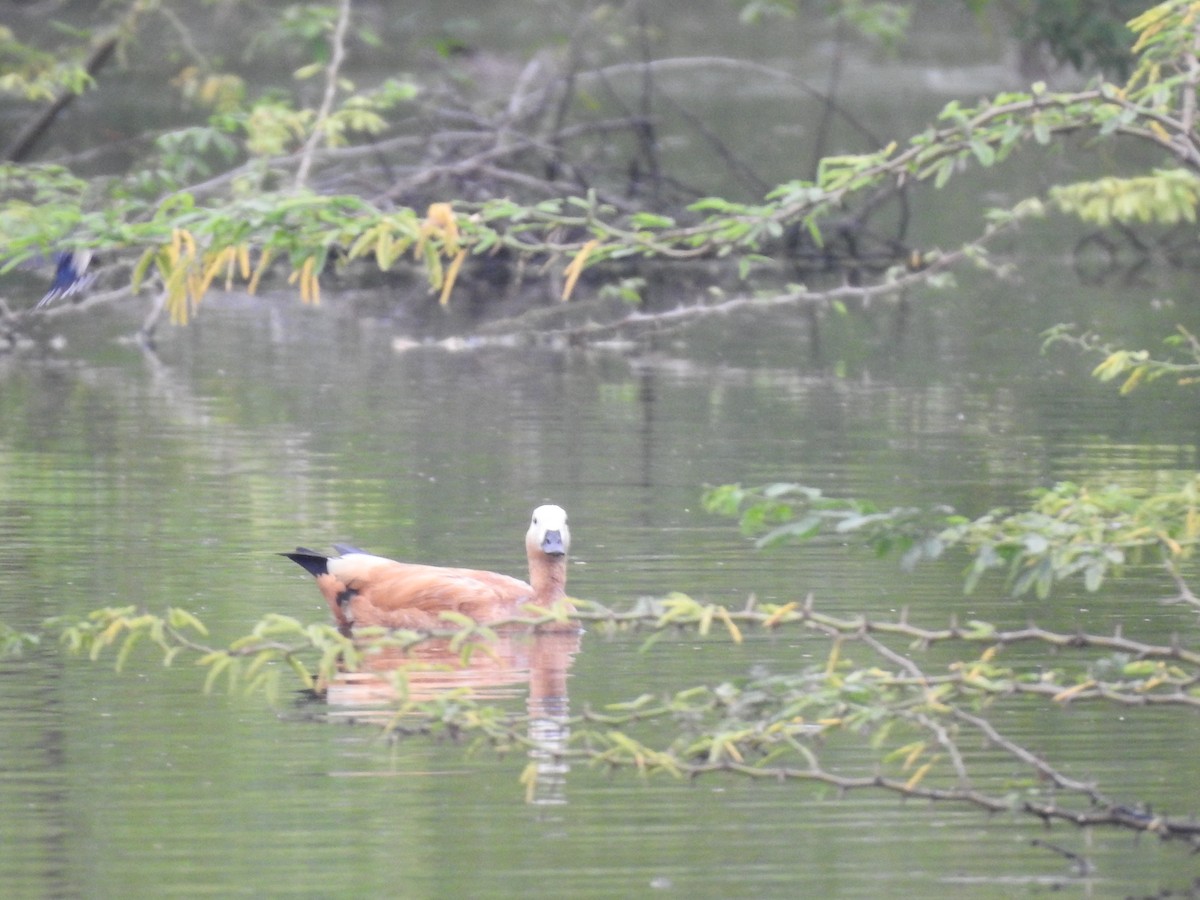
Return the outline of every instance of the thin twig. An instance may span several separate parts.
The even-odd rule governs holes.
[[[298,189],[306,184],[316,146],[323,136],[324,126],[332,110],[338,87],[339,73],[345,57],[345,36],[349,21],[351,0],[340,0],[337,19],[330,42],[331,50],[329,62],[325,70],[325,88],[322,102],[318,110],[309,136],[304,146],[295,179],[295,185]]]

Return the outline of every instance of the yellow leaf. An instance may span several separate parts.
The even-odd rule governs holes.
[[[253,274],[247,287],[247,292],[253,295],[256,291],[263,273],[269,264],[272,254],[270,250],[264,250],[260,258],[258,265]]]
[[[718,614],[723,620],[734,642],[740,644],[743,639],[740,630],[729,614],[728,610],[723,607],[717,607]]]
[[[426,218],[420,226],[418,238],[414,250],[414,260],[421,260],[425,255],[425,248],[431,236],[440,238],[447,256],[453,256],[459,252],[459,232],[455,215],[449,203],[435,203],[428,206]],[[441,286],[440,262],[436,279],[433,276],[433,270],[431,265],[431,283],[435,288]]]
[[[779,624],[786,615],[798,607],[797,602],[792,601],[774,610],[762,623],[764,628],[772,628]]]
[[[448,305],[449,297],[455,282],[458,273],[466,257],[466,250],[459,250],[452,261],[445,274],[442,289],[439,298],[439,304],[444,307]]]
[[[914,790],[928,773],[934,764],[932,760],[919,767],[905,784],[904,789],[908,791]]]
[[[144,252],[135,266],[131,278],[131,289],[135,294],[139,291],[147,270],[160,251],[158,248],[151,247]]]
[[[187,324],[186,267],[178,258],[172,259],[170,250],[164,249],[163,253],[159,254],[155,261],[164,283],[164,290],[167,296],[166,304],[172,324]]]
[[[310,275],[310,282],[309,295],[311,299],[311,303],[315,306],[321,303],[319,277],[314,268]]]
[[[457,254],[459,250],[459,232],[455,214],[450,203],[433,203],[428,207],[427,212],[426,222],[432,231],[441,237],[446,254],[450,256]]]
[[[126,624],[124,618],[119,618],[112,621],[96,638],[96,644],[94,645],[92,658],[95,659],[98,655],[98,648],[104,645],[111,643],[124,628]]]
[[[1065,689],[1052,697],[1053,701],[1058,702],[1069,701],[1079,694],[1096,686],[1096,681],[1089,679],[1070,688]]]
[[[233,263],[233,248],[224,248],[213,255],[199,282],[199,289],[193,291],[193,296],[198,298],[206,293],[219,270]]]
[[[1144,378],[1147,372],[1147,366],[1139,366],[1133,369],[1133,370],[1119,389],[1119,393],[1123,395],[1130,393]]]
[[[726,754],[734,759],[737,763],[744,763],[744,758],[738,749],[733,738],[728,738],[722,742],[722,748]]]
[[[319,305],[319,286],[315,273],[316,257],[310,256],[305,259],[298,271],[293,272],[289,278],[289,282],[298,281],[302,303],[306,305],[310,304]]]
[[[185,229],[175,229],[179,236],[183,254],[190,260],[195,258],[197,254],[197,248],[195,240],[191,233]]]
[[[600,246],[600,241],[593,239],[585,243],[564,271],[565,281],[561,297],[561,301],[565,302],[569,299],[590,255]]]
[[[1091,376],[1102,381],[1110,380],[1124,370],[1128,362],[1128,354],[1124,351],[1119,351],[1109,355],[1092,370]]]
[[[532,804],[536,798],[536,792],[539,776],[537,763],[531,761],[526,765],[517,782],[525,788],[525,802]]]
[[[839,661],[840,653],[842,642],[841,637],[834,641],[826,666],[826,675],[832,675],[836,669]]]
[[[303,263],[301,269],[299,284],[302,302],[306,304],[311,303],[312,299],[312,273],[315,266],[315,258],[310,256]]]
[[[911,751],[907,756],[903,764],[903,769],[906,770],[916,763],[926,750],[926,743],[922,741],[914,744]]]

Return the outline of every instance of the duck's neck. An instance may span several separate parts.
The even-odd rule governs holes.
[[[552,557],[538,552],[530,555],[529,561],[530,575],[530,584],[533,589],[533,601],[543,607],[550,606],[566,598],[566,557]]]

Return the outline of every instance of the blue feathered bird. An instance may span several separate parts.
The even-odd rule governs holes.
[[[93,257],[93,251],[86,249],[56,252],[53,257],[56,264],[55,278],[50,288],[37,304],[35,308],[40,309],[62,297],[67,297],[86,289],[97,277],[96,273],[87,271]]]

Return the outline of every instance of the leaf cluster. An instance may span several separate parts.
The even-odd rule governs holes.
[[[350,30],[340,27],[350,8],[343,4],[336,24],[327,11],[290,18],[312,46],[330,49],[299,70],[299,78],[325,78],[325,103],[309,108],[276,91],[250,98],[237,75],[197,64],[185,68],[174,84],[183,98],[213,110],[208,122],[158,136],[152,160],[109,182],[64,186],[61,168],[33,165],[7,169],[0,213],[0,272],[64,247],[95,248],[131,263],[135,291],[154,270],[175,321],[184,322],[214,283],[232,284],[231,272],[254,287],[272,263],[285,260],[304,300],[315,301],[332,260],[340,266],[367,259],[383,270],[415,264],[445,304],[466,259],[503,253],[518,260],[538,260],[544,273],[559,262],[567,298],[585,269],[629,260],[758,259],[778,248],[791,228],[803,231],[814,246],[823,246],[832,222],[844,223],[847,208],[867,207],[923,182],[941,188],[968,166],[994,167],[1025,146],[1049,144],[1080,132],[1099,138],[1123,136],[1149,142],[1176,163],[1135,178],[1062,186],[1050,196],[1060,210],[1096,221],[1192,221],[1195,215],[1197,151],[1193,103],[1199,70],[1188,21],[1192,5],[1174,0],[1133,21],[1137,67],[1125,86],[1101,84],[1077,92],[1052,92],[1037,84],[1028,92],[1007,92],[974,105],[951,102],[934,126],[907,141],[867,153],[830,155],[818,163],[813,179],[795,179],[767,191],[759,204],[697,196],[679,205],[635,209],[602,186],[574,196],[554,182],[523,192],[505,190],[480,200],[434,195],[425,207],[395,202],[395,191],[373,196],[332,189],[350,180],[353,161],[391,146],[424,145],[439,137],[402,131],[414,104],[426,102],[418,79],[396,78],[360,88],[339,69]],[[486,169],[530,188],[535,178],[513,166],[523,151],[543,153],[545,144],[503,125],[472,137],[483,147],[475,156],[417,175],[407,183],[461,184]],[[833,14],[876,28],[902,10],[898,4],[840,3]],[[896,261],[919,271],[935,253]],[[965,243],[975,258],[983,256],[980,240]]]
[[[282,665],[294,674],[303,688],[311,691],[346,663],[353,664],[358,657],[352,643],[329,625],[305,625],[292,618],[275,614],[266,615],[248,634],[221,648],[204,643],[210,632],[196,616],[184,609],[172,607],[162,616],[128,607],[107,607],[93,611],[83,618],[58,617],[45,621],[43,630],[57,635],[58,640],[70,653],[86,655],[92,662],[115,649],[115,668],[122,670],[139,644],[152,644],[161,654],[163,666],[171,666],[180,655],[193,657],[194,664],[207,669],[203,689],[208,693],[223,679],[230,690],[241,689],[277,700],[280,692]],[[20,636],[26,643],[39,639],[35,633]]]
[[[1100,355],[1102,359],[1092,371],[1093,377],[1102,382],[1121,380],[1119,390],[1121,394],[1129,394],[1138,387],[1165,377],[1173,378],[1178,386],[1193,385],[1200,376],[1200,340],[1183,326],[1176,326],[1176,332],[1162,340],[1168,352],[1174,351],[1171,356],[1156,357],[1147,349],[1134,350],[1113,345],[1092,332],[1081,332],[1070,324],[1063,324],[1045,331],[1043,349],[1062,344],[1079,349],[1092,356]]]
[[[911,10],[903,4],[895,2],[880,2],[876,0],[829,0],[823,4],[825,14],[834,24],[847,26],[860,36],[893,49],[907,35],[911,21]],[[800,0],[739,0],[740,17],[743,22],[758,24],[767,20],[783,18],[793,19],[801,14]]]
[[[0,25],[0,93],[17,97],[30,102],[51,102],[62,92],[80,94],[94,83],[80,59],[65,59],[58,53],[37,48],[18,40],[10,28]]]
[[[1046,48],[1054,59],[1083,71],[1095,66],[1119,76],[1128,75],[1133,63],[1130,51],[1134,36],[1125,22],[1146,8],[1144,0],[1093,0],[1082,4],[1074,0],[1041,0],[1031,4],[1021,4],[1012,16],[1015,33],[1026,43]]]
[[[996,509],[971,520],[946,507],[878,509],[871,503],[850,499],[825,497],[819,489],[787,482],[749,488],[734,484],[710,488],[703,499],[709,512],[739,519],[744,533],[755,537],[759,547],[812,540],[822,535],[856,535],[880,555],[898,551],[906,569],[923,560],[937,559],[955,548],[969,555],[964,588],[972,592],[986,573],[1000,569],[1013,596],[1031,593],[1047,598],[1055,584],[1080,577],[1086,590],[1096,592],[1110,575],[1118,574],[1128,565],[1157,563],[1175,578],[1200,538],[1200,475],[1182,481],[1171,491],[1150,492],[1116,485],[1089,486],[1067,482],[1031,492],[1032,502],[1027,510]]]
[[[999,703],[1046,700],[1058,705],[1101,702],[1134,708],[1151,704],[1200,707],[1200,654],[1179,644],[1153,645],[1120,634],[1056,633],[1032,625],[1007,631],[984,621],[927,630],[908,621],[837,617],[818,610],[810,598],[803,603],[757,604],[718,612],[731,638],[785,630],[826,643],[824,658],[791,672],[763,671],[605,703],[549,722],[541,710],[518,711],[459,688],[418,700],[397,680],[393,712],[384,727],[395,738],[422,734],[469,741],[470,747],[527,752],[531,760],[520,779],[533,797],[546,759],[684,778],[727,772],[753,778],[807,781],[841,791],[872,789],[1085,825],[1107,825],[1195,841],[1200,830],[1192,818],[1157,815],[1108,797],[1096,785],[1071,778],[995,727],[985,714]],[[118,668],[128,666],[136,644],[154,644],[168,665],[187,655],[206,671],[205,691],[224,681],[231,690],[261,692],[277,700],[282,674],[308,692],[355,669],[377,652],[413,649],[445,635],[365,633],[352,642],[326,625],[305,625],[288,617],[267,615],[245,636],[220,649],[205,645],[208,629],[190,613],[174,608],[161,617],[125,608],[100,609],[78,621],[59,617],[44,625],[69,650],[95,659],[114,649]],[[705,634],[714,617],[714,607],[677,595],[623,612],[584,602],[575,616],[602,634],[633,629]],[[465,664],[497,638],[495,631],[466,621],[452,634]],[[1024,642],[1073,653],[1053,665],[1003,662],[1005,649]],[[934,644],[950,644],[962,654],[958,662],[934,672],[921,668],[920,655]],[[840,755],[847,744],[860,744],[868,755],[857,773]],[[1023,768],[1026,774],[1014,780],[1008,767],[979,766],[998,752]],[[834,768],[824,761],[831,753],[844,760]],[[982,773],[1003,771],[1002,781]]]

